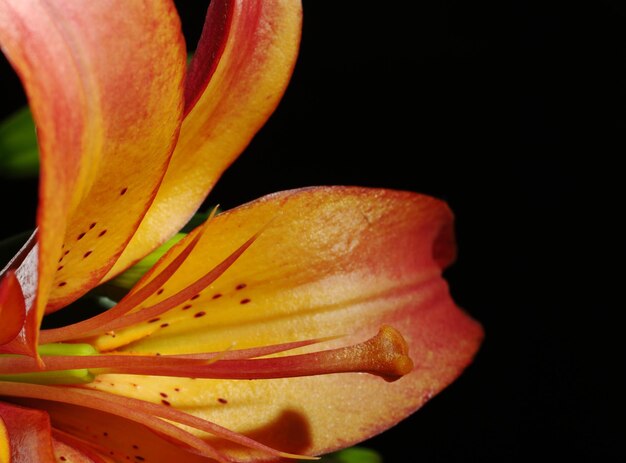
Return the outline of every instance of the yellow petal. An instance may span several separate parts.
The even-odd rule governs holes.
[[[178,17],[171,1],[136,2],[116,0],[106,2],[2,0],[0,4],[0,39],[4,51],[22,79],[37,126],[41,157],[40,199],[37,219],[40,245],[38,309],[41,314],[48,301],[50,310],[65,305],[95,285],[108,270],[131,237],[153,199],[170,157],[182,118],[183,92],[182,84],[186,55]]]
[[[373,375],[354,373],[301,378],[252,381],[237,381],[104,375],[92,387],[157,402],[161,393],[169,394],[171,405],[253,437],[280,450],[297,453],[321,453],[357,442],[394,425],[455,379],[472,359],[482,339],[482,328],[454,305],[440,271],[454,258],[451,215],[444,203],[431,198],[411,193],[353,188],[329,187],[279,193],[222,214],[207,225],[193,253],[174,276],[145,305],[169,296],[199,277],[258,231],[263,230],[254,243],[218,280],[197,297],[161,316],[160,320],[99,337],[96,344],[102,349],[119,348],[135,352],[182,353],[244,348],[328,336],[343,336],[328,343],[328,347],[353,344],[373,336],[383,324],[394,326],[406,339],[415,368],[410,374],[391,384]],[[156,266],[155,273],[177,253],[173,253]]]
[[[222,173],[245,148],[276,107],[288,83],[297,55],[301,29],[301,6],[299,0],[277,0],[227,1],[211,1],[203,34],[191,65],[186,94],[189,112],[182,125],[180,137],[166,175],[155,200],[135,236],[107,277],[117,274],[164,242],[182,227],[201,204]]]
[[[8,431],[3,419],[0,416],[0,463],[6,463],[10,462],[11,448],[10,439]]]

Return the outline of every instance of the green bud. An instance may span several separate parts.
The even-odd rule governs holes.
[[[383,461],[380,455],[373,450],[362,447],[353,447],[346,449],[325,456],[319,461],[323,463],[382,463]]]

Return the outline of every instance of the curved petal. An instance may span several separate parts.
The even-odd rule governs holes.
[[[41,156],[40,200],[37,219],[40,244],[38,310],[41,316],[48,301],[50,310],[61,307],[85,292],[97,283],[113,264],[136,229],[153,199],[172,152],[182,116],[185,51],[178,16],[170,0],[143,2],[112,0],[105,2],[84,2],[76,0],[0,0],[0,39],[3,50],[22,79],[37,125]]]
[[[133,239],[107,277],[114,276],[165,241],[184,225],[201,204],[222,173],[245,148],[276,107],[286,87],[296,60],[301,30],[301,5],[299,0],[221,0],[211,2],[202,36],[190,68],[186,96],[188,113],[183,123],[178,143],[166,175],[155,200]]]
[[[158,323],[146,323],[98,338],[97,343],[101,349],[119,348],[135,352],[184,353],[242,348],[341,335],[327,346],[350,345],[373,336],[384,323],[397,328],[409,343],[409,353],[416,367],[411,373],[391,385],[378,377],[357,373],[256,381],[237,381],[104,375],[91,387],[155,401],[167,393],[170,404],[255,438],[271,446],[295,453],[321,453],[358,442],[391,426],[415,410],[458,376],[475,355],[482,337],[482,327],[454,305],[440,271],[455,257],[450,210],[442,202],[425,196],[397,191],[326,187],[279,193],[219,215],[208,223],[192,254],[179,270],[146,305],[168,297],[201,275],[257,232],[263,230],[252,245],[214,284],[186,303],[161,316]],[[155,273],[176,255],[175,251],[156,266]]]
[[[50,421],[47,414],[43,411],[30,409],[6,403],[0,401],[0,422],[3,426],[0,426],[0,457],[4,451],[4,447],[8,445],[11,457],[11,463],[53,463],[57,460],[54,458],[51,434]],[[5,439],[2,443],[3,435]],[[2,459],[1,461],[10,461]]]

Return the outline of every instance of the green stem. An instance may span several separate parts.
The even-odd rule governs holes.
[[[38,372],[14,374],[0,375],[0,381],[4,381],[52,385],[86,384],[93,381],[94,375],[87,369],[73,369],[68,370],[45,372]],[[89,344],[78,344],[52,343],[39,346],[38,351],[41,356],[82,356],[97,355],[98,351]]]

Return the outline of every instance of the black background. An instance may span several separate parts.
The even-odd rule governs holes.
[[[341,184],[403,189],[431,194],[447,201],[456,213],[459,257],[446,274],[457,302],[484,324],[487,338],[473,365],[452,385],[399,426],[365,443],[381,452],[388,462],[405,461],[409,455],[422,462],[510,462],[534,459],[616,461],[625,457],[622,431],[625,354],[623,330],[624,230],[619,223],[623,209],[622,161],[625,152],[626,8],[616,1],[601,0],[582,6],[552,2],[423,0],[415,2],[322,1],[304,0],[304,31],[301,52],[292,81],[278,110],[211,194],[209,202],[228,208],[273,191],[310,185]],[[1,180],[5,211],[17,206],[23,214],[2,225],[2,237],[28,227],[33,222],[36,183]],[[190,44],[197,38],[206,3],[180,0],[179,5]],[[23,103],[17,81],[3,61],[3,116]]]

